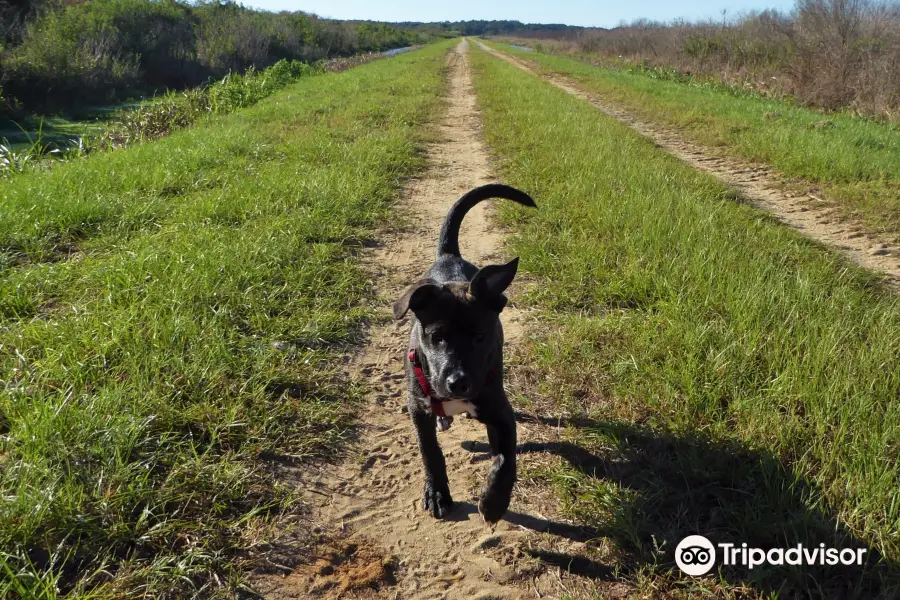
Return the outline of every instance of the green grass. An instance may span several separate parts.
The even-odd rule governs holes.
[[[444,84],[446,43],[341,73],[302,80],[253,107],[148,144],[61,165],[50,172],[16,177],[0,190],[0,245],[5,255],[0,286],[0,597],[200,597],[234,593],[244,567],[254,564],[289,514],[298,511],[288,487],[279,485],[260,456],[275,454],[301,460],[328,456],[347,438],[358,387],[342,379],[339,358],[369,313],[367,279],[354,255],[388,211],[402,181],[423,165],[419,151]]]
[[[222,80],[178,93],[171,91],[107,116],[105,127],[98,121],[91,125],[85,122],[63,122],[59,119],[46,123],[38,119],[35,131],[28,131],[21,125],[20,139],[26,139],[27,146],[16,145],[6,138],[0,138],[0,176],[11,177],[24,173],[49,170],[61,161],[81,159],[97,151],[108,151],[170,135],[173,131],[191,126],[197,121],[216,115],[224,115],[253,105],[302,77],[323,74],[325,70],[324,63],[307,64],[296,61],[281,60],[262,71],[255,71],[252,67],[244,74],[229,74]],[[74,134],[80,127],[81,135]]]
[[[502,215],[517,231],[511,250],[522,258],[521,270],[539,279],[524,302],[543,311],[547,329],[520,350],[514,367],[526,383],[515,403],[547,417],[566,416],[565,443],[530,447],[561,455],[555,466],[530,474],[558,489],[566,513],[597,532],[596,550],[646,595],[696,597],[704,590],[719,597],[896,597],[900,554],[900,369],[900,300],[871,276],[749,206],[735,202],[732,193],[709,175],[694,171],[621,124],[574,97],[477,49],[473,57],[476,90],[483,110],[487,140],[498,156],[504,180],[533,194],[540,210],[526,213],[508,209]],[[696,580],[678,575],[672,550],[685,535],[700,533],[717,543],[729,541],[765,548],[818,543],[870,548],[870,555],[883,554],[885,561],[865,568],[792,568],[722,569],[719,575]]]
[[[651,77],[645,74],[597,67],[566,57],[518,50],[507,45],[493,44],[496,48],[536,65],[539,72],[553,72],[570,76],[586,89],[650,122],[660,122],[678,127],[688,138],[719,149],[724,153],[769,164],[780,173],[817,184],[844,214],[857,217],[869,227],[895,236],[900,234],[900,129],[895,125],[877,122],[845,114],[826,114],[777,99],[768,99],[741,93],[731,93],[719,86],[697,85]]]

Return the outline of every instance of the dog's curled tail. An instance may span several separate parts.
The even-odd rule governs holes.
[[[511,200],[525,206],[536,207],[534,200],[527,194],[510,186],[499,184],[488,184],[473,189],[462,196],[451,208],[442,226],[439,237],[437,253],[438,257],[445,254],[460,256],[458,237],[462,221],[469,210],[481,201],[493,198],[501,198]]]

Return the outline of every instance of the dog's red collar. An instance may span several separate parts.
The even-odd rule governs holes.
[[[443,402],[439,399],[435,398],[432,393],[432,389],[425,375],[417,355],[417,350],[414,348],[409,351],[408,357],[418,381],[422,391],[431,405],[432,411],[435,416],[442,417],[446,416],[443,406]]]
[[[433,396],[432,389],[425,375],[417,354],[417,350],[414,348],[409,351],[408,357],[423,393],[431,405],[432,411],[435,416],[442,417],[446,416],[443,406],[444,401]],[[497,372],[496,367],[492,367],[487,378],[492,378]]]

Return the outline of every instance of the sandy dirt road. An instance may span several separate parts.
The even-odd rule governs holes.
[[[372,391],[361,410],[360,438],[355,451],[343,464],[293,472],[304,500],[324,533],[341,540],[321,549],[314,565],[304,565],[282,575],[269,575],[254,580],[254,588],[266,598],[397,598],[397,599],[458,599],[557,598],[590,587],[590,578],[607,569],[590,558],[587,542],[592,535],[579,527],[545,516],[552,503],[540,502],[540,495],[523,492],[518,485],[507,518],[492,528],[483,522],[477,510],[477,499],[490,463],[484,426],[473,420],[457,417],[450,430],[438,435],[446,457],[452,495],[457,505],[448,519],[437,521],[421,509],[422,467],[411,422],[404,412],[406,389],[403,358],[408,349],[408,322],[374,324],[367,345],[349,361],[348,374],[363,379]],[[478,109],[467,62],[468,44],[464,41],[448,56],[449,90],[447,108],[438,129],[440,140],[427,150],[430,167],[422,178],[408,183],[400,209],[408,216],[409,226],[383,232],[378,246],[365,254],[364,260],[377,285],[378,303],[387,318],[392,303],[404,289],[418,279],[433,259],[438,230],[452,202],[472,187],[495,181],[481,136]],[[504,235],[490,220],[490,203],[480,205],[466,216],[460,238],[463,257],[479,266],[501,261]],[[502,315],[507,346],[516,344],[526,328],[526,315],[511,306]],[[520,443],[534,438],[539,428],[553,430],[540,423],[524,422],[518,428]],[[541,440],[546,440],[553,432],[540,431]],[[541,458],[534,454],[522,458],[525,462]]]

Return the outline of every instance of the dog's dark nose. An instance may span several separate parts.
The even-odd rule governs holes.
[[[462,373],[457,373],[459,372],[448,375],[446,382],[451,394],[457,397],[464,397],[470,393],[471,389],[471,385],[469,377]]]

